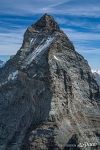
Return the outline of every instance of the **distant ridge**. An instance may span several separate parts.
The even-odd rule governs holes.
[[[0,60],[4,62],[8,61],[10,59],[10,55],[0,55]]]
[[[98,84],[100,87],[100,70],[92,70],[93,73]]]

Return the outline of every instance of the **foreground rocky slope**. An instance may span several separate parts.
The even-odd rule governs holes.
[[[99,108],[100,94],[99,87],[96,82],[88,64],[86,60],[79,54],[75,50],[73,45],[66,35],[60,29],[58,25],[52,17],[46,14],[39,20],[39,21],[27,29],[24,35],[24,38],[22,46],[15,56],[8,61],[3,68],[0,69],[0,150],[47,150],[51,149],[58,150],[63,150],[71,148],[76,150],[79,149],[99,149],[99,142],[100,132],[99,128],[100,124],[100,113]]]

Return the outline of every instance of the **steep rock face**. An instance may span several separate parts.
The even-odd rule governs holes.
[[[3,68],[0,69],[0,150],[31,150],[38,149],[36,150],[55,149],[68,149],[69,145],[72,149],[71,144],[75,144],[74,145],[73,149],[84,149],[85,142],[92,145],[92,146],[88,145],[85,149],[92,149],[93,144],[94,144],[94,148],[99,149],[99,140],[100,132],[99,128],[100,124],[100,115],[99,106],[100,94],[99,87],[96,82],[88,64],[86,60],[79,54],[75,50],[73,45],[66,35],[60,29],[58,25],[52,17],[46,14],[39,20],[39,21],[27,29],[24,35],[24,38],[22,46],[15,56],[8,61]]]

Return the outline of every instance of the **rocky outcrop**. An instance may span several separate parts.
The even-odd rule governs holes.
[[[72,43],[60,28],[53,18],[49,15],[45,14],[39,21],[27,29],[24,35],[24,38],[22,46],[15,56],[6,63],[4,67],[0,69],[0,150],[51,150],[49,149],[59,150],[74,149],[72,150],[85,149],[90,150],[94,148],[99,150],[99,144],[100,132],[99,128],[100,124],[100,112],[99,108],[100,94],[99,87],[92,74],[89,66],[87,62],[81,55],[76,52]]]

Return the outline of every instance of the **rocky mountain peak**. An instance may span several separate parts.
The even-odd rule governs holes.
[[[0,69],[0,150],[48,150],[52,149],[57,150],[73,149],[78,150],[81,142],[83,146],[86,143],[95,143],[95,147],[91,147],[94,149],[98,146],[100,138],[100,90],[98,85],[95,79],[87,62],[81,55],[76,52],[72,43],[63,32],[61,32],[58,25],[52,17],[46,14],[39,20],[39,21],[27,29],[25,33],[22,46],[15,56],[8,61],[5,66]],[[67,146],[74,144],[75,148]],[[96,150],[100,150],[99,146]]]
[[[56,40],[54,39],[60,38],[64,39],[64,38],[66,39],[67,38],[69,45],[72,46],[72,44],[69,40],[68,38],[60,28],[58,24],[53,17],[47,14],[44,14],[36,23],[28,27],[24,35],[23,43],[21,48],[19,52],[18,51],[18,56],[19,54],[21,59],[22,57],[22,60],[26,58],[26,56],[27,56],[35,49],[40,46],[41,48],[41,45],[49,45],[49,43],[52,43]]]
[[[42,29],[48,29],[53,31],[58,30],[60,30],[59,26],[52,16],[48,15],[49,14],[44,14],[40,19],[40,20],[36,22],[33,26],[34,27],[39,30]]]

